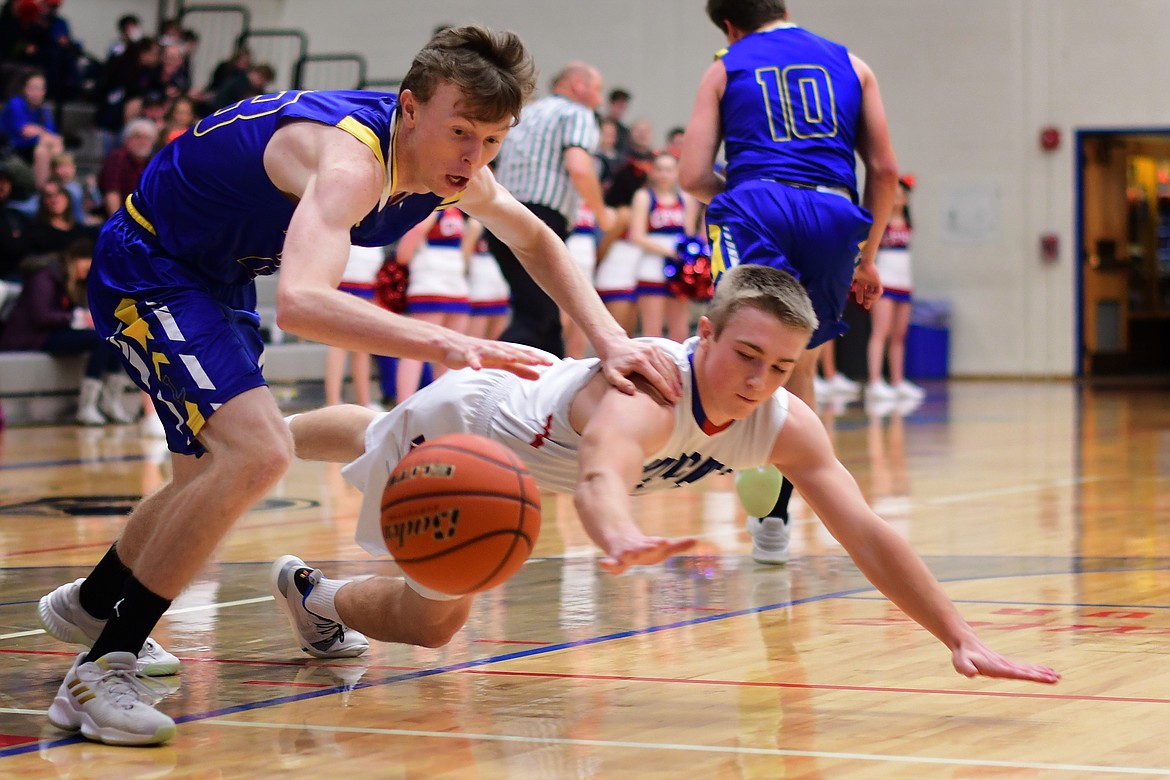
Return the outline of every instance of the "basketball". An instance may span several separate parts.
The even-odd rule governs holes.
[[[530,556],[538,537],[541,523],[541,502],[535,481],[519,458],[508,448],[483,437],[467,434],[450,434],[418,446],[400,461],[389,477],[381,500],[381,529],[387,547],[405,574],[419,585],[450,595],[461,596],[489,590],[510,578]]]

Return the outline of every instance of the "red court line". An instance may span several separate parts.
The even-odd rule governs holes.
[[[999,697],[1021,699],[1044,699],[1073,701],[1170,704],[1170,699],[1160,698],[1098,696],[1089,695],[990,691],[971,691],[951,689],[928,689],[893,687],[787,683],[781,682],[670,678],[615,675],[601,675],[489,670],[471,668],[460,671],[470,674],[535,677],[605,681],[675,683],[727,686],[858,692],[934,694],[985,697]]]
[[[4,748],[17,746],[32,743],[38,741],[40,737],[34,737],[4,734],[0,734],[0,748]]]
[[[248,685],[260,685],[290,687],[298,687],[319,689],[335,687],[338,684],[312,683],[288,681],[247,680],[249,681],[242,681],[241,684]]]

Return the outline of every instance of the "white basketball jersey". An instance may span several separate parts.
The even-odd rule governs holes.
[[[524,380],[502,370],[451,371],[389,412],[376,417],[366,431],[366,453],[343,469],[344,476],[364,493],[356,540],[367,550],[378,555],[386,553],[380,534],[380,498],[389,474],[410,448],[449,433],[470,433],[485,436],[510,447],[526,465],[542,490],[572,493],[578,483],[578,458],[581,436],[568,424],[571,401],[600,368],[597,358],[581,360],[564,359],[542,368],[539,380]],[[737,420],[717,431],[705,420],[694,382],[691,355],[699,339],[693,338],[682,344],[663,339],[649,339],[672,355],[682,374],[684,395],[675,408],[675,427],[667,443],[644,461],[641,480],[630,492],[634,495],[686,485],[710,475],[764,465],[788,414],[788,393],[782,389],[745,419]]]

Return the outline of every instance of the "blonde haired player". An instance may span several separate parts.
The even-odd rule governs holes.
[[[632,566],[653,564],[692,547],[695,540],[645,536],[634,521],[630,496],[689,484],[710,475],[771,463],[789,476],[868,579],[898,606],[947,646],[959,673],[1054,683],[1060,676],[1048,667],[1010,661],[984,646],[908,543],[869,508],[856,482],[836,458],[821,421],[811,409],[783,388],[817,321],[807,294],[791,274],[765,266],[743,266],[727,270],[696,336],[683,344],[657,340],[673,357],[684,379],[685,394],[676,406],[664,405],[653,391],[624,395],[606,384],[593,360],[562,360],[542,369],[540,378],[526,384],[501,371],[452,371],[390,412],[378,416],[360,407],[332,407],[289,418],[298,457],[349,462],[342,472],[363,494],[357,541],[372,554],[388,554],[380,532],[380,499],[389,474],[412,445],[455,431],[486,436],[511,448],[524,461],[542,489],[571,492],[587,534],[604,551],[603,567],[616,575]],[[331,579],[292,555],[275,561],[270,575],[275,597],[289,615],[300,647],[320,658],[352,653],[332,652],[337,634],[352,638],[355,631],[379,640],[436,647],[445,644],[466,621],[474,597],[451,597],[401,578],[379,577],[357,581]]]

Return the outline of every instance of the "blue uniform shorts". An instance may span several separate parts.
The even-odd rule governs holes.
[[[848,328],[841,320],[860,247],[866,239],[873,220],[868,211],[839,194],[790,186],[779,182],[762,180],[744,183],[715,197],[706,215],[712,250],[712,271],[716,285],[723,270],[739,264],[758,264],[776,267],[791,273],[803,284],[811,299],[820,324],[807,345],[811,348],[835,338]]]
[[[96,332],[116,347],[132,380],[151,397],[165,429],[168,448],[178,454],[202,456],[205,450],[196,438],[208,418],[224,403],[247,390],[266,385],[262,375],[263,349],[254,285],[227,285],[202,277],[196,270],[167,255],[150,232],[122,209],[106,223],[99,238],[88,281],[90,303]]]

